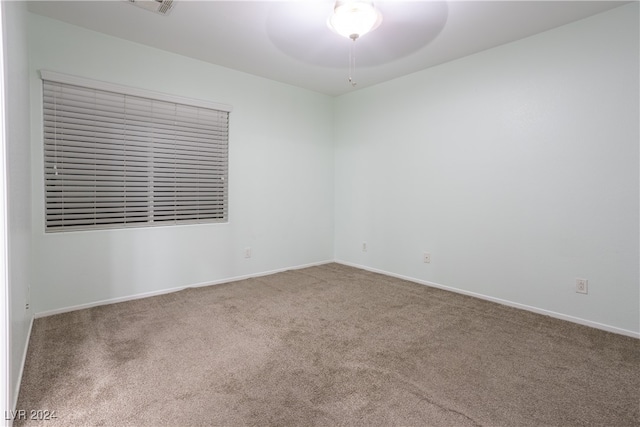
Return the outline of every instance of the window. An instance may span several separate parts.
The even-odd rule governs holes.
[[[229,107],[139,90],[42,71],[43,86],[45,206],[46,231],[115,228],[194,223],[227,222],[228,135]]]

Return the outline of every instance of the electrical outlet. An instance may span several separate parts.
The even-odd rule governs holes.
[[[588,292],[588,281],[587,279],[583,279],[577,278],[576,281],[576,292],[579,293],[587,294]]]
[[[362,244],[362,252],[367,252],[367,244],[368,243],[364,242]]]
[[[431,257],[430,253],[424,252],[423,255],[423,262],[426,263],[430,263],[431,261]]]
[[[251,247],[248,247],[244,249],[244,257],[247,258],[251,258],[252,254],[252,250]]]

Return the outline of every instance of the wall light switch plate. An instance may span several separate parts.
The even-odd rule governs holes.
[[[430,263],[431,261],[431,257],[430,253],[424,252],[423,255],[423,262],[426,263]]]

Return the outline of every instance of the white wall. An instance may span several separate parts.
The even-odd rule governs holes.
[[[639,332],[639,85],[638,2],[566,26],[338,98],[335,111],[336,150],[335,155],[335,256],[337,260],[489,297],[632,335]],[[575,294],[575,278],[589,279],[589,295]],[[432,254],[431,264],[421,263],[424,250]],[[366,240],[369,251],[361,252],[361,246]]]
[[[41,313],[94,302],[142,294],[333,260],[333,100],[329,97],[86,30],[36,15],[30,15],[30,66],[32,116],[33,220],[36,275],[33,292],[34,312]],[[44,229],[41,93],[40,69],[44,69],[172,94],[232,105],[234,109],[230,117],[229,224],[220,224],[45,234]],[[244,247],[252,247],[252,258],[244,259]]]
[[[5,123],[7,206],[7,240],[8,262],[10,342],[9,403],[15,405],[32,316],[31,311],[26,309],[32,275],[31,250],[31,202],[29,98],[28,64],[27,51],[27,11],[25,2],[2,2],[5,73]]]
[[[625,333],[639,333],[639,293],[638,6],[637,2],[548,32],[338,98],[331,98],[75,27],[30,14],[30,76],[31,90],[34,265],[34,312],[47,312],[77,305],[232,278],[333,259],[444,286]],[[44,234],[40,68],[233,105],[230,153],[230,224],[48,234]],[[589,279],[589,295],[578,295],[573,291],[576,276]],[[424,250],[432,252],[432,264],[421,263]],[[243,259],[243,247],[253,247],[253,259]],[[370,250],[361,253],[361,242],[366,241]]]

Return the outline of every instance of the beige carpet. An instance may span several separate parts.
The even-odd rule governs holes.
[[[640,340],[626,337],[340,265],[331,264],[210,287],[190,289],[171,294],[37,319],[34,325],[17,409],[55,411],[55,421],[18,421],[15,425],[62,426],[205,426],[267,425],[458,426],[636,426],[640,425]]]

